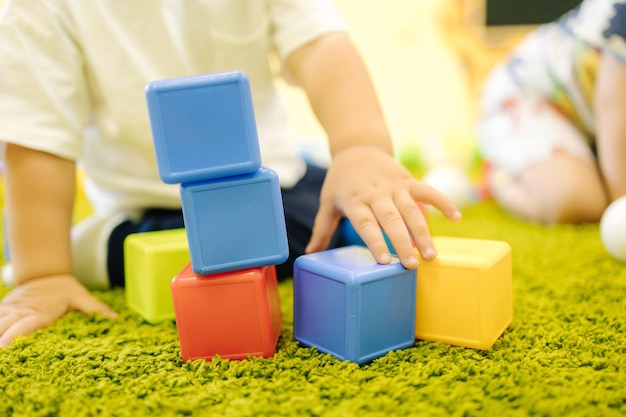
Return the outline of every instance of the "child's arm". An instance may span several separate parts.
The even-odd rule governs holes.
[[[626,65],[610,54],[605,52],[601,59],[597,74],[595,92],[595,105],[597,144],[599,163],[602,174],[606,185],[609,203],[621,196],[626,194],[626,120],[625,116],[626,108]]]
[[[75,166],[74,162],[46,153],[7,143],[6,154],[5,195],[8,233],[11,253],[11,262],[16,288],[1,301],[0,308],[0,346],[7,346],[15,336],[26,334],[48,325],[67,312],[73,310],[88,313],[97,311],[109,316],[116,315],[111,309],[92,296],[72,275],[72,267],[70,233],[75,187]]]
[[[306,92],[314,112],[327,132],[333,159],[321,194],[321,204],[307,251],[317,251],[325,248],[342,215],[347,216],[378,262],[387,264],[392,259],[381,232],[381,227],[387,234],[403,265],[408,268],[416,268],[417,261],[410,238],[413,238],[420,253],[426,259],[433,259],[436,254],[425,219],[415,201],[421,201],[436,206],[450,219],[460,219],[460,213],[449,199],[426,184],[416,181],[406,169],[393,158],[392,141],[373,86],[361,57],[347,35],[343,33],[332,33],[300,48],[289,56],[286,63],[288,72]]]

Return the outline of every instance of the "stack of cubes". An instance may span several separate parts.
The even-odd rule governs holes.
[[[160,178],[166,183],[180,184],[180,193],[191,262],[171,281],[173,303],[183,360],[209,359],[216,355],[231,359],[244,359],[250,356],[273,356],[282,325],[282,320],[275,267],[288,259],[288,244],[280,186],[276,173],[262,166],[249,81],[245,73],[237,71],[153,81],[145,89]]]

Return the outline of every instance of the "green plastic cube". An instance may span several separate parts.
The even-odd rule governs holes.
[[[129,235],[124,242],[126,300],[129,307],[138,313],[148,322],[153,324],[175,319],[170,284],[172,280],[190,261],[190,257],[185,229],[173,229],[169,230],[138,233]]]

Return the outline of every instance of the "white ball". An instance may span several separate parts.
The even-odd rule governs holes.
[[[464,170],[454,165],[441,165],[433,168],[427,172],[423,179],[423,181],[444,194],[460,209],[468,205],[476,199],[476,189]]]
[[[2,274],[2,281],[5,287],[10,287],[14,286],[13,273],[12,266],[11,264],[7,264],[2,267],[1,276]]]
[[[626,263],[626,196],[622,196],[609,205],[603,214],[600,223],[600,233],[602,241],[607,251],[615,258]]]

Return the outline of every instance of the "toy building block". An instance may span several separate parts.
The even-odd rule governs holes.
[[[280,264],[288,258],[289,252],[281,193],[278,177],[272,170],[262,168],[252,174],[225,178],[210,181],[182,184],[181,193],[183,212],[193,268],[196,273],[205,275],[254,267]]]
[[[183,361],[199,359],[209,359],[216,355],[229,359],[245,359],[251,356],[269,357],[274,354],[282,325],[282,317],[275,266],[267,266],[206,276],[195,274],[190,263],[171,281],[171,288]]]
[[[507,242],[486,240],[435,236],[433,240],[438,252],[437,258],[432,261],[420,260],[418,270],[415,333],[417,339],[441,342],[476,349],[489,349],[512,322],[513,314],[512,285],[512,262],[511,249]]]
[[[186,234],[184,229],[167,230],[139,233],[129,235],[124,242],[125,293],[128,306],[139,314],[150,323],[157,323],[175,319],[170,284],[173,278],[190,262],[190,258]]]
[[[297,257],[294,266],[294,338],[304,345],[316,347],[319,351],[330,354],[340,359],[361,364],[372,360],[390,351],[410,347],[414,342],[416,271],[406,269],[396,260],[386,265],[378,264],[367,248],[360,246],[350,246]]]
[[[262,166],[248,76],[240,71],[217,73],[153,81],[146,86],[146,95],[159,173],[165,183],[182,183],[252,173]]]

